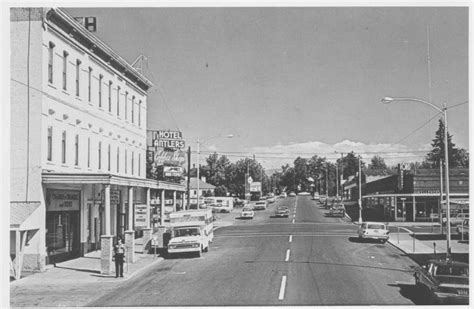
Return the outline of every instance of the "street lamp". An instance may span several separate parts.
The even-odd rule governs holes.
[[[200,143],[199,137],[196,142],[197,142],[197,207],[199,210],[200,198],[200,187],[199,189],[200,177],[199,173],[200,165],[200,144],[208,141],[215,138],[232,138],[235,136],[232,134],[229,134],[225,135],[219,135],[207,138],[201,142]]]
[[[359,197],[358,201],[359,205],[359,224],[362,224],[362,198],[361,181],[361,158],[362,157],[358,156],[358,168],[359,180],[358,178],[359,184]]]
[[[445,147],[444,152],[445,159],[446,189],[446,200],[447,210],[446,208],[447,216],[446,214],[447,222],[447,253],[446,257],[448,261],[451,257],[451,242],[450,219],[450,200],[449,196],[450,192],[449,187],[449,172],[448,141],[448,132],[447,107],[444,103],[442,108],[441,108],[427,101],[415,98],[397,97],[399,98],[386,97],[381,100],[383,104],[387,104],[398,101],[409,101],[421,103],[429,106],[441,113],[443,113],[444,119],[444,143]]]

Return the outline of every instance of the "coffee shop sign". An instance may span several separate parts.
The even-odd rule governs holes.
[[[159,130],[153,133],[153,146],[161,148],[181,149],[185,148],[185,143],[182,137],[182,133],[179,131]]]

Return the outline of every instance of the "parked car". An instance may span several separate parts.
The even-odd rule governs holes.
[[[280,197],[285,198],[287,197],[287,193],[286,192],[282,192],[280,195]]]
[[[431,300],[435,303],[444,304],[469,304],[469,264],[462,262],[442,260],[430,260],[424,265],[417,268],[414,274],[415,280],[417,286],[423,288],[430,293]]]
[[[275,216],[278,217],[289,217],[290,211],[288,206],[279,206],[275,211]]]
[[[276,198],[272,196],[269,196],[267,199],[268,203],[272,203],[276,202]]]
[[[458,224],[461,224],[464,220],[469,218],[469,213],[459,213],[450,218],[450,222],[451,226],[454,226]]]
[[[383,243],[385,243],[389,238],[389,232],[388,227],[384,223],[374,222],[363,222],[359,228],[358,231],[358,236],[360,240],[367,239],[372,239],[379,240]]]
[[[332,206],[329,211],[329,216],[340,217],[344,217],[345,215],[345,209],[343,205],[341,204],[337,204],[339,205]]]
[[[247,206],[243,208],[241,212],[241,218],[246,218],[253,219],[254,217],[254,212],[252,208]]]
[[[294,197],[296,196],[295,192],[291,191],[288,195],[288,196],[293,197]]]
[[[327,196],[325,195],[320,195],[319,198],[319,203],[324,204],[326,204],[327,200]]]
[[[265,210],[267,207],[267,201],[265,200],[261,200],[263,201],[257,201],[253,203],[253,206],[252,204],[254,210]]]
[[[462,223],[462,224],[459,225],[458,224],[456,229],[459,236],[464,238],[467,239],[469,238],[469,219],[465,219]]]

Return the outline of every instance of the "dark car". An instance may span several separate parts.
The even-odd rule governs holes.
[[[442,304],[469,304],[469,264],[464,262],[441,260],[430,260],[424,265],[417,268],[415,274],[414,274],[416,285],[425,289],[430,295],[431,300],[435,303]]]
[[[278,217],[289,217],[289,215],[290,211],[288,206],[279,206],[275,211],[275,216]]]

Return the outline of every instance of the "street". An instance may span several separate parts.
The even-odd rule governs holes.
[[[200,257],[177,257],[166,259],[144,274],[126,282],[118,288],[87,305],[92,306],[149,306],[260,305],[398,305],[420,303],[415,297],[416,291],[401,291],[398,283],[409,285],[413,282],[412,268],[416,264],[390,245],[370,242],[359,243],[356,237],[357,226],[344,219],[325,217],[322,208],[307,195],[279,200],[263,211],[257,211],[254,220],[239,220],[239,210],[232,212],[237,224],[216,230],[214,241],[209,252]],[[288,205],[291,211],[289,218],[273,218],[273,212],[277,205]]]

